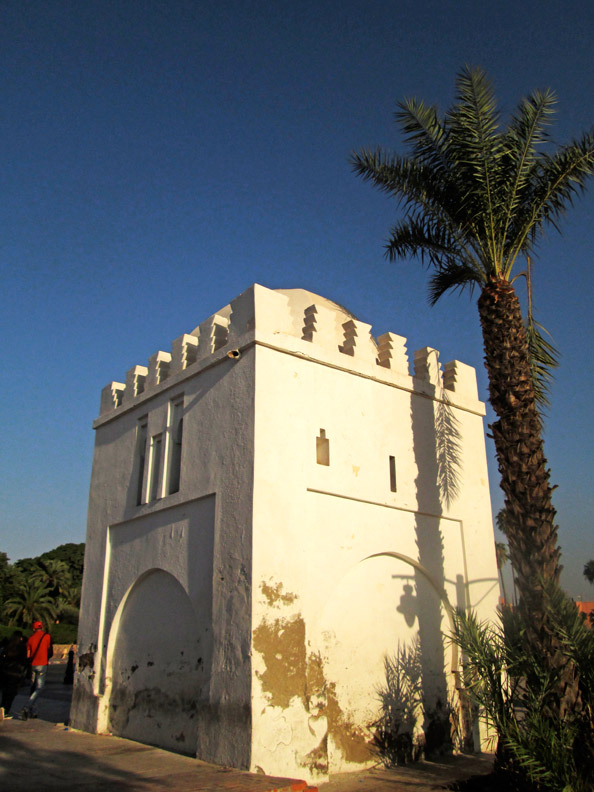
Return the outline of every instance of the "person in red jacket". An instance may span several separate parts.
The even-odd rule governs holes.
[[[38,697],[45,684],[46,679],[48,662],[53,653],[51,636],[43,630],[43,624],[39,621],[35,621],[32,626],[34,631],[27,641],[27,657],[31,665],[32,673],[32,683],[30,697],[27,705],[20,713],[21,718],[25,720],[30,717],[37,717],[37,712],[35,704]]]

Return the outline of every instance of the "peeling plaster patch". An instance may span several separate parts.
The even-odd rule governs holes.
[[[340,707],[337,696],[335,683],[326,681],[321,654],[315,652],[307,656],[305,641],[305,624],[300,613],[288,619],[276,619],[271,622],[265,620],[253,631],[253,649],[261,654],[265,667],[264,672],[256,672],[269,705],[288,709],[293,698],[299,698],[309,716],[308,727],[311,734],[319,740],[317,746],[299,760],[300,765],[309,769],[312,774],[326,775],[328,771],[328,738],[330,737],[347,762],[358,764],[367,763],[374,756],[365,730],[354,723]],[[274,587],[261,584],[262,591],[272,604],[283,600],[280,585]],[[324,735],[316,734],[315,724],[322,725],[322,718],[327,718],[327,730]],[[286,735],[275,734],[275,745],[285,742]]]
[[[326,681],[324,675],[322,659],[320,653],[312,653],[308,658],[306,672],[306,708],[312,718],[323,716],[326,705],[325,688],[326,690]],[[314,733],[310,724],[309,728],[311,733]]]
[[[300,766],[305,767],[312,773],[318,773],[324,776],[328,774],[329,767],[328,758],[328,749],[327,740],[328,736],[327,733],[317,747],[311,751],[299,762]]]
[[[350,721],[340,708],[336,693],[336,686],[334,682],[328,683],[325,677],[322,656],[318,653],[313,653],[308,657],[307,672],[307,707],[313,721],[323,717],[327,717],[328,732],[318,746],[304,758],[308,762],[304,766],[321,773],[328,773],[328,754],[327,737],[331,736],[347,762],[365,763],[373,756],[364,730]],[[310,724],[309,725],[310,732],[314,733]]]
[[[326,713],[328,720],[328,731],[337,746],[341,751],[346,761],[357,763],[364,763],[369,761],[373,756],[371,749],[363,729],[350,721],[341,710],[337,699],[335,682],[327,683],[327,706]]]
[[[94,651],[89,651],[89,652],[79,655],[78,660],[78,670],[81,671],[88,667],[92,672],[94,668]]]
[[[283,593],[283,586],[282,582],[277,583],[276,586],[270,585],[263,581],[261,582],[261,590],[269,605],[275,607],[280,607],[281,604],[286,605],[292,604],[298,597],[297,595],[289,592]]]
[[[306,680],[305,624],[300,614],[288,619],[277,619],[272,623],[264,621],[253,631],[253,648],[261,654],[266,667],[265,671],[256,673],[262,684],[263,691],[267,696],[269,705],[287,708],[293,697],[299,697],[305,704]]]

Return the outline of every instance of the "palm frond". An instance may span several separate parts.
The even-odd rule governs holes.
[[[415,201],[419,200],[418,196],[423,194],[423,190],[418,188],[420,179],[416,175],[419,168],[418,164],[408,158],[389,153],[378,147],[373,150],[364,149],[360,152],[353,152],[349,160],[354,172],[365,180],[370,182],[381,190],[395,197],[400,201],[411,199]]]
[[[503,181],[498,187],[497,193],[501,200],[503,212],[501,230],[500,256],[504,259],[507,246],[509,225],[520,202],[524,189],[530,185],[530,178],[534,164],[538,155],[538,147],[548,140],[547,127],[551,122],[556,102],[556,96],[552,91],[536,92],[521,101],[504,135],[503,146],[505,153],[500,173]],[[514,264],[510,261],[508,267]]]
[[[404,207],[407,212],[416,212],[421,210],[437,220],[453,229],[458,225],[456,215],[458,203],[455,189],[448,181],[438,177],[433,169],[416,160],[388,153],[379,147],[374,150],[363,149],[360,153],[355,152],[351,155],[350,162],[355,173],[396,199],[398,205]]]
[[[392,260],[407,256],[420,256],[424,264],[427,259],[431,265],[438,266],[444,265],[451,260],[455,261],[462,251],[458,247],[447,226],[433,221],[426,215],[418,214],[416,215],[409,215],[406,219],[399,222],[391,229],[390,238],[386,248],[388,257]]]
[[[449,133],[449,144],[453,160],[457,162],[462,183],[466,185],[465,202],[468,210],[476,219],[480,218],[481,234],[490,255],[485,261],[492,267],[497,267],[498,262],[496,254],[497,199],[495,189],[497,180],[498,160],[502,153],[501,137],[497,105],[491,83],[482,69],[467,67],[458,75],[456,84],[458,101],[446,115]]]
[[[546,329],[530,315],[527,319],[526,329],[530,359],[532,383],[536,400],[541,409],[549,406],[549,400],[548,396],[553,378],[552,371],[559,367],[559,353],[551,341],[545,336],[551,336]]]
[[[542,155],[532,166],[530,177],[531,187],[523,192],[521,204],[517,208],[510,237],[514,240],[510,256],[530,249],[546,224],[552,225],[557,229],[559,219],[585,189],[587,180],[594,174],[594,129],[578,140],[561,148],[553,155]]]
[[[528,304],[525,322],[532,384],[537,404],[540,409],[540,419],[542,424],[543,412],[549,405],[548,395],[553,378],[552,370],[559,367],[559,353],[553,344],[549,333],[534,317],[532,290],[532,265],[531,258],[527,257],[527,270],[520,274],[526,278]]]
[[[423,101],[412,98],[398,103],[398,109],[394,115],[396,121],[411,146],[412,158],[435,171],[442,173],[449,171],[449,164],[447,156],[447,147],[448,137],[446,127],[438,115],[436,106],[427,106]]]
[[[454,260],[445,263],[435,270],[431,276],[429,282],[429,303],[434,306],[440,298],[448,291],[458,291],[462,292],[467,290],[471,293],[476,285],[482,282],[480,267],[471,267],[464,263],[460,263]]]

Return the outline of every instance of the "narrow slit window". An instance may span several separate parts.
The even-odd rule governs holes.
[[[170,430],[169,445],[168,476],[167,489],[167,494],[172,494],[178,492],[180,488],[181,460],[182,448],[183,426],[183,400],[179,400],[170,404],[170,411],[169,432]]]
[[[316,439],[316,458],[317,464],[328,466],[330,465],[329,456],[329,440],[326,436],[326,433],[324,429],[320,429],[320,434]]]
[[[393,493],[397,491],[396,465],[395,456],[389,456],[389,465],[390,485],[390,489]]]
[[[149,496],[149,501],[157,500],[160,496],[159,487],[162,450],[162,435],[161,434],[153,436],[151,443],[150,479]]]
[[[146,457],[147,431],[147,418],[145,417],[139,420],[137,427],[136,447],[137,479],[137,488],[136,501],[137,505],[141,505],[143,501],[143,492]]]

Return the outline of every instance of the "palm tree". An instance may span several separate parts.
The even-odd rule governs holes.
[[[51,592],[55,598],[66,593],[71,585],[71,574],[65,562],[54,559],[48,559],[38,562],[39,566],[31,575],[31,579],[40,582]]]
[[[436,108],[414,98],[400,103],[396,118],[411,152],[407,157],[376,150],[353,154],[352,161],[355,172],[397,199],[405,214],[393,227],[386,251],[390,259],[414,255],[431,268],[430,297],[432,304],[449,290],[479,290],[478,307],[482,330],[491,404],[498,418],[491,426],[505,498],[507,534],[523,612],[537,615],[534,631],[538,632],[544,618],[542,580],[558,581],[560,569],[552,490],[543,447],[538,399],[542,382],[533,376],[545,358],[546,346],[540,345],[541,355],[530,350],[529,339],[538,340],[537,326],[530,324],[528,334],[514,285],[514,270],[522,259],[527,260],[544,229],[557,223],[594,171],[594,132],[555,150],[549,150],[547,129],[557,100],[552,92],[536,92],[522,100],[507,125],[502,126],[491,84],[482,69],[466,67],[457,77],[457,100],[442,117]]]
[[[55,604],[48,589],[38,581],[31,580],[27,581],[20,581],[14,595],[4,603],[3,610],[4,614],[9,617],[11,624],[19,623],[24,626],[29,625],[36,620],[42,621],[47,628],[50,621],[55,619],[56,611]]]
[[[74,624],[78,624],[81,590],[80,586],[71,585],[56,599],[56,609],[57,617],[63,622]]]
[[[594,560],[590,560],[585,564],[583,572],[585,578],[592,584],[594,584]]]

